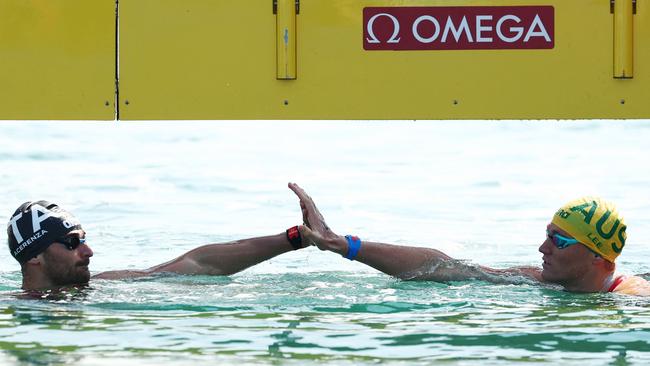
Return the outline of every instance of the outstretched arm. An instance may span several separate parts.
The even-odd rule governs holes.
[[[402,279],[415,280],[451,281],[473,279],[479,279],[494,282],[504,282],[505,276],[524,276],[537,280],[541,280],[538,269],[525,267],[507,269],[503,270],[469,264],[465,262],[457,260],[438,250],[427,248],[395,245],[382,243],[364,241],[354,259],[385,273]],[[305,241],[312,242],[322,250],[332,251],[346,257],[349,249],[348,242],[345,237],[336,234],[327,226],[322,215],[309,195],[294,182],[288,185],[300,199],[303,216],[307,218],[308,226],[301,226],[300,230]]]
[[[476,279],[499,283],[506,282],[506,277],[519,276],[529,277],[540,281],[539,269],[530,267],[521,267],[505,269],[497,269],[472,264],[455,259],[436,249],[407,246],[401,246],[374,242],[364,241],[360,248],[355,260],[361,262],[387,274],[406,280],[427,280],[443,282]],[[304,237],[320,244],[319,247],[345,256],[348,252],[348,244],[346,238],[339,236],[331,240],[323,240],[307,227],[300,227]]]
[[[418,247],[404,246],[373,242],[363,241],[355,260],[370,266],[384,273],[403,279],[436,279],[430,277],[432,270],[442,263],[453,261],[453,258],[438,250]],[[320,249],[333,252],[345,257],[348,253],[348,243],[345,237],[334,234],[326,238],[304,226],[299,229],[304,237],[315,242]],[[441,276],[438,280],[442,281],[453,279]],[[438,275],[442,275],[442,271],[438,271]]]
[[[171,261],[143,270],[136,270],[110,271],[97,274],[92,278],[105,279],[119,279],[141,277],[163,272],[197,275],[228,275],[236,273],[249,267],[294,249],[288,239],[286,233],[276,235],[246,239],[226,243],[205,245],[192,250]]]

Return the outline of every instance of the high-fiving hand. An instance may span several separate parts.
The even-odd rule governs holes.
[[[322,250],[330,250],[339,253],[347,248],[347,242],[344,238],[334,233],[325,222],[324,218],[309,195],[299,186],[295,183],[289,183],[288,187],[297,195],[300,200],[300,205],[303,217],[304,225],[299,227],[303,240],[306,240]]]

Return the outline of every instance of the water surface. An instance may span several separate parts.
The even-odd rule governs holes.
[[[7,218],[25,200],[48,199],[72,211],[82,221],[94,253],[91,271],[143,268],[171,259],[198,245],[277,233],[300,222],[298,205],[285,183],[299,181],[316,200],[332,228],[341,234],[353,233],[370,240],[438,248],[454,257],[500,268],[515,265],[540,265],[538,250],[553,212],[569,199],[588,194],[600,195],[617,203],[628,223],[628,242],[617,264],[623,273],[650,273],[650,189],[650,171],[643,166],[649,159],[650,121],[534,122],[336,122],[158,122],[154,123],[3,122],[0,126],[0,210]],[[18,299],[21,271],[7,250],[0,260],[0,364],[151,365],[222,364],[386,364],[421,365],[444,361],[454,364],[647,364],[650,360],[650,300],[611,294],[574,294],[530,284],[498,285],[469,281],[444,284],[400,281],[330,253],[311,248],[278,257],[230,277],[163,275],[131,281],[93,281],[88,288],[40,300]]]

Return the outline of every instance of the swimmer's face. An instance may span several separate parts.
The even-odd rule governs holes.
[[[563,249],[559,249],[553,242],[548,234],[545,240],[539,248],[539,251],[543,254],[542,277],[545,281],[566,285],[571,284],[581,279],[584,275],[592,267],[595,256],[587,247],[581,244],[570,245]],[[552,223],[547,226],[547,230],[550,235],[556,233],[569,238],[573,237]]]
[[[61,286],[87,283],[90,278],[90,274],[88,266],[90,258],[94,255],[91,249],[87,244],[81,244],[75,248],[71,249],[60,243],[55,242],[46,249],[42,254],[42,264],[45,275],[49,278],[53,285]],[[67,234],[67,236],[85,238],[85,232],[82,230],[74,230]]]

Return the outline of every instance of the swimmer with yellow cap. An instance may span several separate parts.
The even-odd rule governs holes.
[[[546,238],[538,249],[543,255],[543,267],[516,267],[505,269],[496,269],[456,260],[436,249],[396,245],[364,241],[355,236],[339,236],[330,230],[313,201],[301,187],[294,183],[288,185],[299,198],[306,225],[299,228],[303,237],[321,249],[337,253],[351,260],[357,260],[390,275],[407,280],[429,280],[443,282],[476,279],[497,283],[512,283],[523,277],[542,283],[560,284],[565,290],[573,292],[614,292],[635,295],[650,296],[650,283],[639,276],[615,276],[615,260],[621,253],[627,240],[626,225],[623,218],[613,204],[596,197],[585,197],[567,203],[555,213],[546,230]]]
[[[650,294],[650,287],[647,281],[637,276],[615,276],[615,260],[621,253],[625,245],[627,237],[626,231],[627,227],[623,218],[612,203],[596,197],[585,197],[571,201],[556,211],[547,229],[547,238],[538,250],[543,254],[542,280],[563,285],[565,289],[578,292],[618,292],[630,294]]]
[[[568,203],[556,212],[552,220],[552,224],[572,236],[574,241],[582,244],[595,253],[608,261],[613,263],[623,249],[627,237],[626,232],[627,227],[614,205],[599,198],[591,197],[584,197]]]

